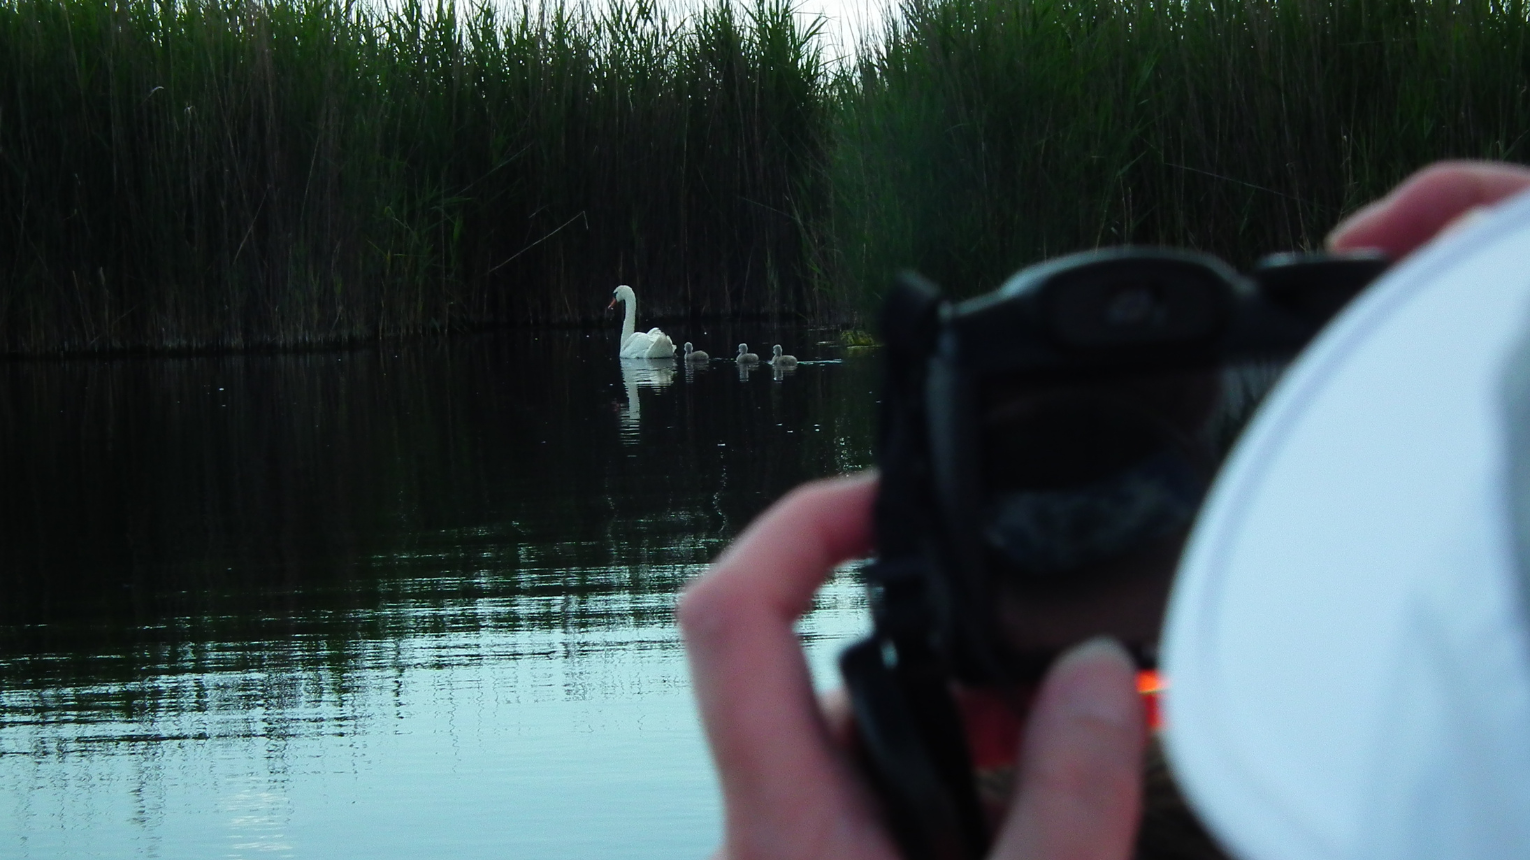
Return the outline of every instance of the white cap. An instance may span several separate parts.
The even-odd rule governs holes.
[[[1506,415],[1530,411],[1505,400],[1507,366],[1530,358],[1517,350],[1530,333],[1530,195],[1521,195],[1400,264],[1347,309],[1292,367],[1240,440],[1201,514],[1174,587],[1164,637],[1167,750],[1186,795],[1222,844],[1240,860],[1530,857],[1530,626],[1510,515],[1510,473],[1530,462],[1530,450],[1509,457]]]

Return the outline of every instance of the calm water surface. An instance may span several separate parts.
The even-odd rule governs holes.
[[[671,614],[676,592],[748,519],[797,481],[865,466],[870,458],[876,361],[842,354],[803,331],[779,336],[801,358],[823,359],[776,380],[767,366],[742,379],[730,361],[693,373],[676,367],[620,366],[613,336],[556,332],[477,336],[449,344],[305,355],[0,364],[0,857],[365,858],[676,858],[704,856],[719,836],[719,806]],[[864,605],[852,572],[837,574],[802,627],[817,671],[826,681],[838,647],[864,628]],[[713,352],[732,353],[720,331]]]

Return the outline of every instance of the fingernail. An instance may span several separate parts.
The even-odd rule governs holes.
[[[1379,211],[1386,199],[1370,203],[1351,213],[1332,228],[1325,238],[1324,243],[1329,250],[1357,250],[1349,247],[1340,247],[1339,243],[1352,233],[1355,227],[1362,224],[1371,217],[1374,212]]]
[[[1053,682],[1058,686],[1059,705],[1067,715],[1096,719],[1114,725],[1128,727],[1141,724],[1140,705],[1135,688],[1135,667],[1129,654],[1119,642],[1109,637],[1098,637],[1080,644],[1064,654],[1051,671]]]

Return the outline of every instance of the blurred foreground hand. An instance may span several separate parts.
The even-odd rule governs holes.
[[[1521,166],[1495,162],[1449,161],[1434,164],[1415,173],[1385,197],[1360,209],[1345,219],[1330,234],[1326,242],[1330,249],[1338,251],[1372,248],[1381,250],[1396,258],[1403,257],[1475,211],[1494,204],[1530,186],[1530,169]]]
[[[726,809],[725,842],[719,856],[733,860],[752,858],[896,858],[898,854],[880,821],[876,799],[852,761],[848,712],[841,700],[824,707],[816,696],[794,624],[835,564],[869,554],[875,479],[866,475],[812,483],[794,491],[761,516],[683,597],[679,612],[704,725],[720,774]],[[1043,860],[1125,860],[1130,856],[1140,808],[1142,758],[1146,737],[1134,669],[1123,648],[1100,639],[1071,650],[1053,667],[1036,697],[1023,740],[1017,789],[991,856]]]

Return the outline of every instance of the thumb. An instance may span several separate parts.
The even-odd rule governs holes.
[[[1116,641],[1099,637],[1077,647],[1060,657],[1042,684],[1026,726],[1016,793],[992,857],[1008,860],[1125,860],[1131,856],[1141,808],[1142,759],[1146,740],[1143,707],[1136,691],[1134,666],[1126,652]]]

